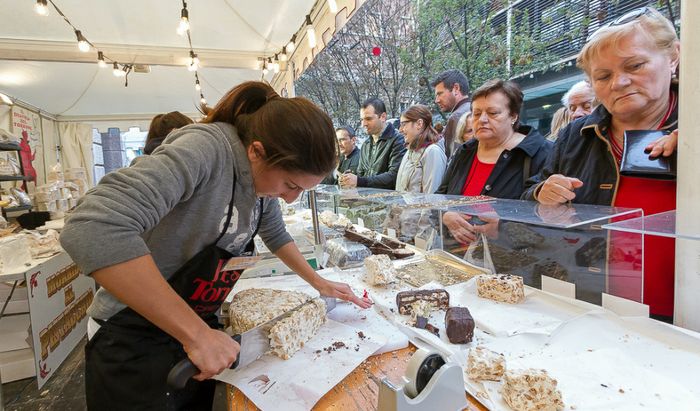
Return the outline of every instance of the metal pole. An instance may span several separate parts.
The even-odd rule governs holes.
[[[319,222],[317,209],[316,194],[316,190],[312,189],[308,191],[309,206],[311,210],[313,229],[314,237],[314,245],[321,245],[321,240]]]

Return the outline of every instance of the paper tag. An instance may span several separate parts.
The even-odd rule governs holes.
[[[649,306],[638,302],[604,293],[602,293],[602,307],[609,310],[622,317],[629,316],[634,316],[649,317]]]
[[[244,270],[254,265],[263,258],[260,256],[247,256],[245,257],[233,257],[229,259],[222,269],[222,271]]]
[[[417,236],[415,237],[414,238],[414,243],[416,247],[422,250],[427,250],[427,248],[428,244],[426,240]]]
[[[550,277],[543,275],[542,274],[541,279],[542,291],[548,292],[568,298],[575,299],[575,284],[570,283]]]
[[[387,228],[387,236],[388,236],[394,239],[397,239],[397,237],[395,229],[389,228]]]
[[[358,216],[357,222],[358,226],[363,227],[364,229],[365,225],[364,222],[361,217],[360,219]]]

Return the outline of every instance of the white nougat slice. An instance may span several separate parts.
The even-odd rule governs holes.
[[[548,375],[546,370],[529,368],[530,369],[510,370],[505,372],[504,379],[504,385],[502,391],[503,398],[510,407],[515,411],[559,411],[564,409],[564,405],[561,393],[557,388],[557,381]]]
[[[313,299],[308,295],[302,292],[268,289],[248,289],[240,292],[235,295],[229,308],[229,316],[233,333],[242,333],[279,316],[289,311],[294,310],[289,316],[277,322],[270,330],[270,351],[281,358],[288,359],[316,334],[318,330],[326,321],[326,315],[325,302],[320,299]],[[308,303],[297,309],[301,304]]]

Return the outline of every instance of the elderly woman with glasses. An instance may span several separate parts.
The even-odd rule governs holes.
[[[561,131],[559,140],[541,173],[531,179],[522,198],[535,200],[544,205],[555,205],[569,202],[626,207],[642,208],[647,215],[675,209],[676,181],[626,176],[620,174],[625,132],[629,130],[660,130],[669,133],[645,147],[650,158],[673,155],[677,146],[678,91],[676,73],[679,62],[680,44],[673,24],[655,9],[645,7],[634,11],[599,29],[590,37],[577,58],[577,64],[587,75],[600,104],[589,116],[577,119]],[[673,292],[674,242],[669,239],[647,236],[645,240],[645,262],[643,301],[650,306],[652,314],[670,318],[673,311]],[[615,255],[629,254],[615,249],[616,235],[611,238],[611,260],[608,265],[610,275],[615,276]],[[634,291],[628,288],[617,290],[618,294],[633,298],[641,293],[641,281]],[[618,245],[624,240],[617,238]]]
[[[490,80],[476,90],[472,98],[472,125],[474,132],[474,137],[460,146],[451,160],[437,194],[452,194],[468,196],[485,195],[501,198],[518,199],[523,191],[525,182],[530,176],[539,172],[551,149],[551,145],[536,129],[520,124],[520,112],[523,100],[523,93],[514,81]],[[464,244],[474,241],[481,229],[473,225],[469,216],[453,212],[443,214],[443,222],[457,241]]]

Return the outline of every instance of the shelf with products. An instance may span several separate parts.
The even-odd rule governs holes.
[[[0,175],[0,182],[3,181],[22,181],[26,179],[26,177],[22,175]]]
[[[0,142],[0,151],[20,151],[21,149],[20,144],[15,142]]]

